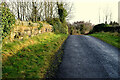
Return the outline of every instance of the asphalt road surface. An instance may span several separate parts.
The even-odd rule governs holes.
[[[64,53],[62,61],[57,72],[57,78],[120,78],[120,50],[119,50],[115,47],[108,44],[94,37],[85,35],[73,35],[69,36],[65,44]]]

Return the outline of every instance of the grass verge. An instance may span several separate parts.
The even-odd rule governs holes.
[[[90,35],[100,39],[106,42],[107,43],[112,45],[120,49],[120,44],[119,46],[120,42],[120,33],[114,32],[116,33],[104,32],[100,32],[98,33],[88,34]]]
[[[66,41],[69,37],[63,42],[63,43],[59,50],[57,51],[54,57],[51,62],[52,62],[52,63],[48,69],[47,74],[46,72],[46,77],[44,78],[56,78],[57,75],[56,75],[58,71],[60,65],[62,61],[64,53],[64,49],[65,47]]]
[[[55,54],[59,49],[61,46],[61,45],[67,37],[69,35],[61,34],[56,34],[58,35],[51,33],[45,33],[37,36],[32,37],[32,38],[21,41],[17,41],[9,43],[3,45],[3,64],[2,68],[3,74],[3,78],[45,78],[47,71],[50,66],[52,62],[51,62],[54,58]],[[23,45],[24,43],[24,47]]]

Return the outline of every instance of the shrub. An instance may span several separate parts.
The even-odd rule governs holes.
[[[40,28],[43,27],[43,24],[40,22],[38,22],[40,26],[39,25],[38,30],[42,29]]]
[[[108,27],[110,27],[110,25],[102,23],[102,24],[95,25],[92,31],[93,32],[98,32],[103,31]]]
[[[14,27],[11,25],[15,23],[15,16],[11,13],[9,8],[5,7],[5,3],[1,3],[1,8],[0,6],[1,10],[2,15],[1,13],[2,17],[2,22],[0,23],[2,26],[3,31],[2,32],[2,37],[3,39],[9,35],[10,35],[11,29]]]
[[[58,34],[59,33],[69,34],[68,33],[68,27],[66,23],[64,23],[66,22],[62,23],[59,18],[55,18],[51,19],[52,18],[47,18],[47,22],[53,26],[53,31]]]

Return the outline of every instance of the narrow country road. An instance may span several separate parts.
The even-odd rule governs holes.
[[[85,35],[73,35],[69,36],[65,44],[64,53],[63,57],[62,62],[60,65],[56,75],[57,78],[120,78],[120,50],[119,50],[115,47],[108,44],[94,37]]]

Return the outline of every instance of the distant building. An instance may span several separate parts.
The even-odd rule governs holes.
[[[118,22],[120,26],[120,0],[118,3]]]

